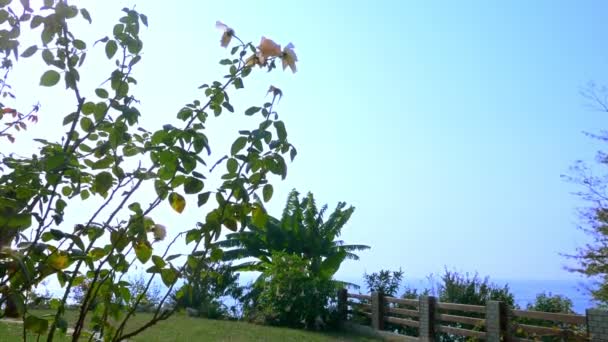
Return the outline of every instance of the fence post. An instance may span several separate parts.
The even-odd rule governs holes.
[[[347,320],[348,314],[348,305],[347,303],[348,293],[346,288],[338,290],[337,295],[338,302],[337,306],[339,317],[340,323],[344,322]]]
[[[488,341],[509,341],[508,330],[508,316],[505,303],[498,301],[488,301],[486,305],[486,332]]]
[[[435,324],[436,298],[432,296],[421,296],[419,299],[419,325],[419,340],[422,342],[431,342],[435,340]]]
[[[586,312],[587,324],[588,332],[590,335],[592,342],[607,341],[608,339],[608,311],[596,309],[587,309]]]
[[[384,326],[384,316],[383,318],[384,310],[384,297],[382,292],[372,292],[371,297],[371,302],[372,324],[372,328],[376,330],[383,330]]]

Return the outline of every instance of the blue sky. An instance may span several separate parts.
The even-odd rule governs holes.
[[[558,253],[571,253],[587,239],[577,228],[576,207],[581,204],[570,192],[577,189],[560,178],[577,159],[591,160],[600,146],[580,132],[604,129],[607,114],[591,111],[578,91],[590,81],[608,84],[608,50],[603,42],[608,28],[605,2],[527,1],[492,2],[472,1],[451,2],[411,1],[309,1],[282,3],[267,1],[191,1],[175,2],[150,0],[135,2],[138,10],[149,15],[150,28],[143,33],[145,55],[135,75],[141,84],[135,90],[140,99],[144,125],[152,130],[173,119],[182,105],[202,95],[196,86],[220,78],[224,70],[216,63],[229,52],[219,47],[220,32],[213,26],[218,19],[233,27],[240,38],[258,43],[262,34],[284,45],[293,41],[300,61],[297,73],[260,71],[245,81],[246,89],[232,96],[241,111],[251,105],[263,103],[267,87],[274,84],[285,92],[278,110],[299,153],[289,168],[287,181],[275,181],[275,196],[267,209],[278,216],[289,190],[312,191],[319,202],[334,207],[338,201],[345,201],[357,208],[342,237],[349,243],[363,243],[373,247],[357,262],[348,262],[340,271],[340,276],[351,278],[383,268],[403,268],[407,277],[419,278],[447,267],[503,279],[576,279],[562,268],[568,261]],[[57,99],[62,90],[34,89],[34,96],[42,102],[41,123],[24,135],[29,136],[62,132],[56,121],[73,109]],[[79,2],[92,13],[94,26],[82,25],[89,43],[109,32],[123,5],[131,7],[134,1]],[[254,123],[236,115],[229,115],[209,125],[211,139],[216,142],[218,156],[225,152],[237,131]],[[90,46],[85,82],[92,90],[103,81],[113,64],[104,61],[102,46]],[[186,230],[205,213],[190,205],[181,217],[164,207],[155,215],[176,231]],[[38,60],[16,67],[14,84],[24,90],[43,71]],[[32,99],[20,97],[22,105],[29,105]]]

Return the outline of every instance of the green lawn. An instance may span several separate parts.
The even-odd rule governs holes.
[[[279,341],[283,342],[294,341],[329,342],[344,341],[375,341],[374,339],[345,333],[317,333],[291,329],[261,326],[240,322],[221,321],[192,318],[182,314],[178,314],[165,321],[161,322],[129,340],[134,341],[233,341]],[[22,324],[0,322],[0,340],[3,342],[22,341]],[[139,313],[129,322],[128,327],[136,328],[148,320],[151,314]],[[57,336],[56,341],[70,341],[68,337]],[[29,335],[28,340],[36,341],[35,335]],[[68,320],[74,316],[66,313]],[[45,312],[36,312],[37,316]],[[47,340],[41,337],[41,341]],[[132,330],[127,327],[127,331]]]

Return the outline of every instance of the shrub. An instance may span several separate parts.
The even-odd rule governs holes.
[[[399,289],[403,276],[403,271],[400,269],[399,271],[381,270],[377,273],[375,272],[371,274],[364,274],[364,280],[369,292],[382,292],[384,295],[394,297],[397,293]]]
[[[254,286],[259,293],[255,307],[254,318],[261,319],[267,324],[302,328],[300,327],[321,329],[329,320],[329,306],[336,293],[336,283],[330,279],[319,276],[313,276],[310,270],[310,262],[296,255],[276,252],[273,255],[273,262],[264,273],[261,278]]]
[[[239,274],[234,272],[230,264],[222,263],[212,263],[199,259],[191,258],[186,271],[186,282],[178,291],[180,297],[174,296],[175,304],[180,308],[186,309],[189,316],[202,317],[214,319],[225,318],[236,318],[237,314],[237,306],[228,307],[221,299],[229,297],[239,300],[243,295],[243,287],[238,284]]]

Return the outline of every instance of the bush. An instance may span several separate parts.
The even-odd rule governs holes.
[[[337,288],[335,281],[319,276],[313,276],[310,270],[310,262],[296,255],[279,252],[275,252],[272,256],[273,261],[254,287],[253,291],[260,293],[254,300],[254,308],[251,319],[263,322],[267,324],[285,326],[297,328],[322,329],[330,320],[330,313],[329,306],[335,296]]]
[[[400,269],[399,271],[381,270],[377,273],[375,272],[371,274],[364,274],[364,280],[368,289],[369,293],[374,292],[382,292],[384,295],[394,297],[399,289],[403,276],[403,271]]]
[[[527,310],[556,313],[561,313],[572,314],[575,312],[572,310],[573,304],[571,299],[561,295],[553,295],[550,293],[541,293],[536,296],[535,302],[527,304]],[[516,322],[523,324],[550,327],[554,327],[571,330],[576,334],[586,334],[585,327],[568,324],[556,324],[555,322],[536,319],[519,318]],[[535,338],[545,342],[562,341],[563,337],[539,337],[533,336],[523,333],[523,330],[514,331],[517,337]]]
[[[148,281],[142,273],[129,279],[131,295],[130,301],[127,304],[131,307],[135,306],[137,312],[150,312],[156,309],[156,307],[161,301],[161,289],[157,284],[151,283],[150,286],[147,286]]]
[[[177,292],[174,298],[175,304],[179,308],[186,309],[189,316],[198,317],[203,317],[212,319],[231,318],[236,318],[238,314],[236,305],[229,307],[222,302],[222,298],[229,297],[239,300],[243,295],[243,288],[238,284],[239,274],[233,272],[231,265],[224,263],[210,263],[203,259],[199,259],[191,258],[186,271],[186,282]]]
[[[490,282],[488,276],[482,279],[475,273],[472,277],[467,273],[463,275],[457,272],[445,270],[438,285],[438,301],[445,302],[485,306],[489,300],[503,301],[509,308],[516,308],[514,295],[510,291],[508,285],[500,286]],[[468,341],[471,339],[442,333],[439,338],[440,341]],[[457,323],[450,323],[444,322],[442,324],[459,328],[479,330],[481,326],[476,326]],[[483,318],[483,314],[472,313],[468,312],[458,312],[456,315],[472,317]]]

